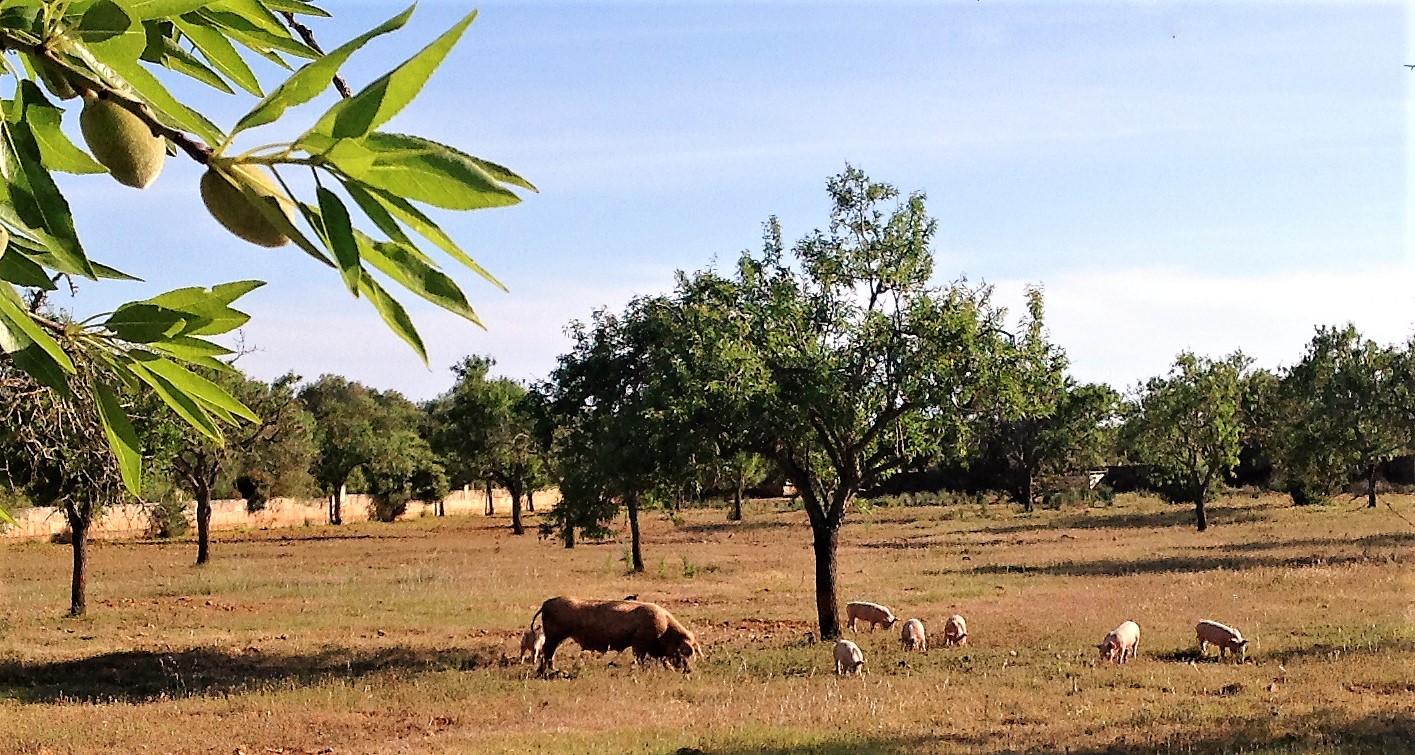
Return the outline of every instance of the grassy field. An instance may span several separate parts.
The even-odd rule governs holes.
[[[886,508],[852,514],[841,539],[841,599],[875,599],[936,629],[954,611],[968,617],[971,646],[904,655],[893,631],[857,635],[871,672],[859,678],[834,677],[830,646],[808,641],[814,625],[809,532],[803,514],[766,502],[749,509],[746,523],[727,524],[720,509],[646,518],[646,575],[626,574],[624,542],[563,547],[531,536],[512,537],[501,519],[455,518],[221,535],[209,566],[193,568],[193,542],[96,543],[93,547],[89,617],[66,619],[69,549],[46,543],[0,545],[0,752],[435,753],[715,753],[1415,753],[1415,522],[1415,499],[1393,496],[1394,509],[1365,510],[1359,501],[1299,509],[1276,497],[1226,499],[1214,505],[1209,533],[1193,532],[1189,509],[1123,496],[1114,506],[1020,515],[1007,505]],[[615,598],[631,593],[661,604],[698,632],[710,656],[688,677],[658,667],[632,668],[629,655],[595,656],[566,644],[558,660],[567,677],[543,681],[515,659],[519,634],[543,599],[556,595]],[[1252,640],[1246,664],[1198,658],[1192,625],[1202,617],[1233,624]],[[1098,664],[1094,644],[1125,618],[1143,627],[1139,659],[1123,667]]]

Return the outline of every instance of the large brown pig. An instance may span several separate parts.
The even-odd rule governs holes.
[[[658,659],[686,673],[691,671],[690,661],[693,656],[702,654],[694,634],[674,618],[668,611],[653,603],[615,600],[606,601],[581,599],[572,597],[555,597],[544,602],[530,622],[533,628],[537,617],[541,617],[545,640],[538,673],[544,675],[555,670],[553,660],[558,646],[567,639],[574,640],[582,649],[596,652],[621,651],[632,647],[636,660],[641,663],[646,657]]]

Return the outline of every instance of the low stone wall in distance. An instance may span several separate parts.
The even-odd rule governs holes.
[[[267,501],[265,508],[253,513],[248,512],[244,499],[213,500],[211,524],[213,531],[244,529],[268,529],[328,524],[329,500],[322,499],[274,498]],[[0,539],[19,540],[49,539],[68,532],[67,520],[61,508],[50,507],[34,507],[13,513],[17,525],[0,524]],[[152,520],[151,507],[137,504],[106,506],[102,518],[91,531],[91,537],[98,539],[140,538],[149,532]],[[483,515],[486,511],[487,496],[484,490],[463,489],[451,493],[442,501],[447,515]],[[340,515],[345,523],[368,521],[371,498],[360,493],[343,496]],[[433,504],[410,502],[400,520],[435,514]],[[511,497],[505,490],[493,489],[492,496],[493,511],[504,513],[510,511]],[[559,500],[558,489],[538,491],[534,498],[537,507],[553,507]],[[195,502],[187,504],[188,518],[194,522]]]

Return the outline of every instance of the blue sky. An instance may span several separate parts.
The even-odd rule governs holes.
[[[1076,3],[971,1],[922,3],[486,3],[460,46],[393,128],[438,139],[515,169],[542,188],[516,207],[439,217],[472,254],[510,287],[509,294],[453,270],[488,325],[486,332],[405,296],[430,350],[430,369],[384,328],[367,303],[350,299],[335,276],[292,249],[260,250],[224,234],[196,197],[197,166],[173,159],[154,187],[138,193],[97,176],[64,181],[91,255],[147,279],[145,284],[85,284],[76,299],[57,302],[85,314],[177,286],[259,277],[271,283],[242,301],[255,318],[244,330],[243,368],[258,376],[335,373],[423,400],[451,387],[449,366],[470,352],[493,356],[501,373],[528,380],[545,376],[567,344],[562,328],[602,305],[618,310],[631,296],[669,291],[674,271],[729,263],[759,242],[762,222],[776,214],[793,240],[826,223],[825,180],[849,162],[905,191],[924,190],[939,225],[936,268],[940,284],[964,275],[995,284],[999,302],[1021,304],[1024,284],[1045,286],[1051,337],[1070,353],[1074,375],[1124,388],[1164,371],[1181,348],[1218,356],[1240,347],[1268,367],[1297,360],[1315,325],[1351,322],[1380,342],[1403,340],[1415,330],[1415,297],[1406,221],[1409,215],[1410,19],[1402,3]],[[368,47],[345,71],[357,88],[444,30],[472,5],[424,0],[407,29]],[[311,23],[328,48],[399,11],[398,3],[342,0],[328,4],[341,17]],[[225,126],[251,103],[193,87],[182,89]],[[249,147],[302,129],[327,100],[248,141]]]

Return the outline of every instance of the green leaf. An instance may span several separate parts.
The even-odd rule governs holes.
[[[451,147],[430,140],[399,134],[377,132],[360,139],[339,139],[318,155],[349,178],[395,195],[446,209],[465,210],[513,205],[521,200],[514,192],[506,188],[467,155]]]
[[[204,6],[214,11],[223,11],[243,19],[255,28],[277,35],[288,35],[288,31],[280,20],[263,4],[257,0],[216,0]]]
[[[246,280],[219,284],[211,288],[211,294],[224,303],[229,304],[244,295],[266,285],[265,281],[255,280]]]
[[[102,325],[122,339],[134,343],[149,343],[169,338],[182,333],[190,326],[186,313],[144,302],[134,302],[121,305]]]
[[[217,384],[191,371],[168,359],[156,357],[138,357],[145,368],[167,380],[171,385],[210,408],[214,408],[225,414],[234,415],[250,421],[259,421],[259,417]]]
[[[9,157],[14,161],[9,165],[9,183],[4,189],[18,221],[15,226],[44,245],[67,269],[91,279],[96,276],[80,245],[69,208],[48,170],[44,167],[38,145],[28,124],[21,120],[6,125],[4,136],[7,140]]]
[[[214,369],[228,369],[227,365],[216,358],[233,354],[232,351],[203,339],[187,336],[180,336],[167,340],[148,344],[149,348],[186,362]]]
[[[265,0],[264,4],[273,11],[282,12],[288,12],[303,15],[327,18],[331,17],[329,13],[309,3],[298,0]]]
[[[426,364],[427,358],[425,347],[411,319],[402,305],[392,298],[371,276],[365,275],[360,278],[361,291],[375,307],[386,324],[401,338],[408,343]]]
[[[197,57],[183,48],[174,40],[164,36],[157,43],[160,49],[160,63],[170,69],[176,71],[225,93],[231,94],[235,92],[222,76]]]
[[[354,138],[366,135],[393,117],[415,97],[478,14],[472,11],[452,28],[398,67],[378,79],[349,99],[340,101],[328,111],[315,126],[312,131],[340,138]]]
[[[162,18],[172,18],[208,6],[208,0],[120,0],[121,4],[132,19],[139,21]]]
[[[16,520],[6,511],[2,508],[0,508],[0,521],[12,525],[17,524]]]
[[[196,286],[173,290],[136,304],[146,304],[181,313],[189,320],[189,327],[173,335],[215,335],[228,332],[245,324],[250,318],[248,314],[232,308],[228,305],[241,295],[263,284],[259,281],[243,281],[214,287],[209,291]]]
[[[19,251],[13,241],[5,249],[0,251],[0,280],[7,281],[25,287],[36,288],[49,291],[55,290],[56,286],[45,269],[38,263]]]
[[[113,451],[119,463],[120,472],[125,485],[130,492],[136,495],[140,492],[142,467],[141,452],[141,445],[125,411],[110,388],[101,381],[95,380],[90,383],[96,397],[101,422],[110,447]]]
[[[483,159],[468,155],[467,157],[498,181],[522,187],[538,193],[538,189],[533,184],[504,166]]]
[[[504,291],[508,289],[488,271],[476,262],[456,244],[454,240],[421,211],[401,197],[381,190],[370,190],[366,193],[414,231],[431,241],[462,264],[475,272],[486,280]],[[351,194],[355,193],[354,185],[348,185]]]
[[[48,332],[33,320],[19,295],[10,284],[0,285],[0,324],[7,333],[4,344],[5,350],[13,355],[33,345],[38,347],[54,364],[68,374],[74,374],[76,370],[70,358]]]
[[[40,153],[42,164],[49,169],[78,174],[105,173],[106,169],[70,141],[61,128],[63,110],[51,104],[33,81],[21,80],[19,93],[24,109],[23,119],[29,125]]]
[[[196,47],[211,65],[228,77],[243,89],[257,97],[264,96],[258,80],[243,58],[225,35],[210,26],[198,17],[193,14],[173,20],[175,25]]]
[[[330,86],[333,78],[347,59],[357,50],[376,37],[401,28],[411,16],[413,8],[409,8],[403,12],[370,31],[353,39],[303,67],[280,85],[241,119],[232,130],[232,135],[246,129],[274,122],[288,109],[310,101]]]
[[[257,25],[242,16],[233,13],[214,11],[209,8],[199,11],[201,15],[223,29],[227,36],[274,62],[283,66],[289,66],[274,53],[281,52],[308,59],[316,59],[320,55],[302,42],[286,34],[282,25],[279,33]]]
[[[468,302],[463,292],[451,278],[429,265],[399,243],[371,243],[364,247],[364,256],[373,266],[409,290],[429,301],[480,326],[485,327]]]
[[[123,34],[133,27],[133,21],[119,5],[111,0],[99,0],[87,8],[77,24],[72,26],[70,32],[73,37],[91,43],[99,42]]]
[[[169,381],[149,370],[141,361],[129,361],[126,365],[134,375],[152,388],[157,395],[185,421],[199,432],[217,442],[222,442],[222,435],[219,428],[201,405],[188,395],[174,386]]]
[[[362,270],[360,263],[359,246],[354,236],[354,231],[347,209],[338,196],[324,187],[319,185],[316,191],[325,240],[339,266],[343,280],[350,291],[357,297]]]

